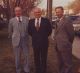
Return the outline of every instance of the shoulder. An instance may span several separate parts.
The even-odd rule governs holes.
[[[12,18],[11,17],[10,21],[13,21],[16,17]]]
[[[43,22],[48,23],[50,22],[48,18],[45,18],[43,17],[41,18]]]
[[[29,18],[25,16],[23,16],[21,17],[27,20],[29,20]]]
[[[41,17],[42,20],[48,20],[49,22],[49,19],[45,17]]]
[[[36,19],[30,19],[29,22],[32,22]]]
[[[33,24],[35,19],[30,19],[28,24],[31,25]]]
[[[49,24],[50,24],[50,20],[46,17],[45,18],[43,17],[42,19],[44,23]]]
[[[65,23],[65,26],[69,26],[67,27],[72,26],[73,26],[73,25],[72,21],[70,17],[65,17],[65,21],[64,19]]]
[[[65,21],[67,22],[71,22],[71,18],[69,16],[65,16]]]
[[[13,19],[12,17],[9,21],[9,22],[13,22],[15,20],[15,16]]]

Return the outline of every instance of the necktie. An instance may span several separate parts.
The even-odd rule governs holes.
[[[21,18],[19,17],[18,16],[18,21],[21,22]]]
[[[39,24],[39,19],[37,19],[37,21],[36,28],[38,32],[40,27]]]
[[[23,31],[22,26],[22,22],[20,17],[18,17],[18,20],[19,24],[18,25],[20,36],[23,36]]]
[[[56,26],[57,28],[59,25],[60,19],[57,19],[56,22],[57,23]]]

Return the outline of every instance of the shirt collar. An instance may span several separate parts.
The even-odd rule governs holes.
[[[16,19],[19,21],[18,17],[16,15]],[[20,16],[20,20],[22,21],[22,16]]]
[[[36,26],[38,18],[35,18],[35,26]],[[41,23],[41,16],[39,19],[39,27]]]
[[[56,18],[61,21],[64,17],[63,15],[61,18]]]
[[[35,19],[37,22],[37,19],[39,19],[39,21],[41,21],[41,17],[39,18],[36,18]]]

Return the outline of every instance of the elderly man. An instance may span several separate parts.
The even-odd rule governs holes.
[[[56,7],[55,11],[58,18],[56,22],[55,39],[54,37],[55,40],[54,40],[56,51],[58,56],[59,66],[59,73],[72,73],[72,46],[74,38],[74,29],[70,19],[68,18],[70,17],[65,17],[64,15],[64,11],[63,7],[59,6],[61,7]]]
[[[29,23],[28,28],[28,32],[31,37],[32,35],[32,42],[34,54],[34,58],[36,70],[36,73],[46,73],[46,72],[47,64],[46,66],[47,60],[48,46],[48,42],[49,44],[48,39],[49,35],[51,35],[52,30],[51,25],[48,19],[46,18],[41,17],[42,13],[41,9],[39,8],[35,8],[34,11],[35,18],[30,20]]]
[[[29,73],[29,67],[28,63],[29,65],[28,60],[28,55],[29,51],[28,44],[28,23],[29,21],[27,17],[23,16],[22,15],[22,11],[21,7],[16,7],[15,10],[15,17],[11,19],[10,18],[9,27],[9,36],[12,37],[12,41],[13,49],[15,57],[16,68],[16,72],[19,73],[21,72],[21,62],[20,64],[21,53],[23,53],[24,61],[24,67],[23,65],[24,69],[23,67],[24,71],[24,73]]]

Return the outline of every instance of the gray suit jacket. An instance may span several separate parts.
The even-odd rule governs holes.
[[[55,30],[55,35],[54,40],[55,38],[55,44],[56,44],[58,49],[68,49],[68,48],[72,49],[72,45],[74,38],[74,30],[71,20],[70,21],[69,17],[65,17],[65,15],[60,22],[56,24],[58,25]]]
[[[12,37],[12,43],[13,47],[15,47],[19,45],[20,41],[20,39],[23,39],[23,41],[25,44],[28,40],[28,25],[29,19],[26,17],[22,16],[22,21],[20,25],[20,23],[17,19],[16,17],[15,17],[11,19],[10,18],[9,25],[9,36]]]

